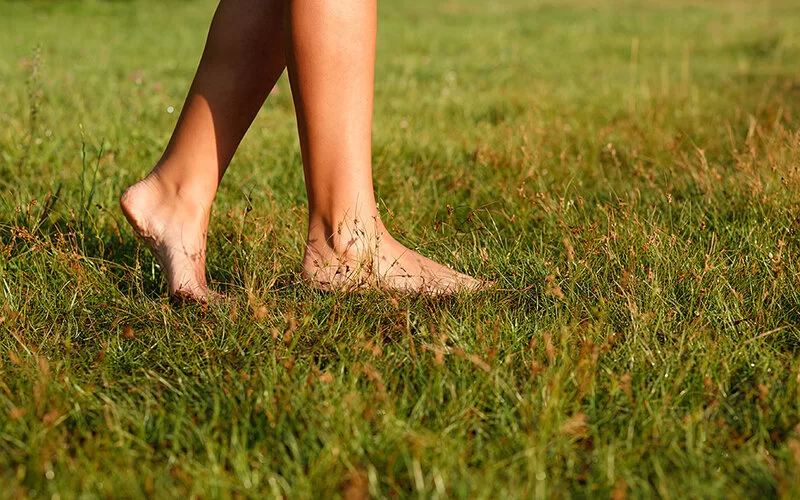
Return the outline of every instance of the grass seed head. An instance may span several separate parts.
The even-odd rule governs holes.
[[[589,434],[588,418],[583,412],[578,412],[568,419],[561,427],[562,434],[574,438],[586,438]]]
[[[21,418],[26,415],[28,410],[25,408],[14,407],[9,410],[9,418],[13,421],[15,421]]]
[[[343,496],[345,500],[365,500],[369,498],[369,482],[367,476],[363,471],[357,470],[350,472],[346,478],[342,487],[343,491]]]

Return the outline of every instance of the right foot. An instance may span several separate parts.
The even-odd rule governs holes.
[[[303,260],[303,278],[316,288],[326,291],[338,290],[347,292],[369,288],[430,295],[447,295],[460,292],[473,292],[487,288],[490,284],[476,279],[433,261],[406,247],[389,235],[379,218],[375,216],[373,222],[366,227],[353,230],[339,230],[336,235],[326,238],[321,235],[310,236]]]
[[[206,238],[210,208],[185,195],[173,192],[163,185],[156,176],[151,175],[127,189],[120,199],[120,204],[124,214],[134,230],[150,250],[158,263],[167,281],[170,295],[173,299],[206,302],[218,296],[208,288],[205,276],[206,246]]]

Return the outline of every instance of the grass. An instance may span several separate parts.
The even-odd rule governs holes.
[[[220,190],[210,231],[209,272],[215,287],[232,295],[233,303],[212,309],[170,307],[154,260],[135,241],[116,204],[122,190],[149,170],[166,143],[202,48],[213,1],[187,2],[0,2],[0,314],[0,480],[6,497],[204,496],[373,497],[790,497],[800,492],[800,309],[800,72],[800,7],[790,0],[673,2],[668,0],[385,2],[381,5],[377,70],[374,164],[378,195],[387,224],[405,243],[460,270],[496,280],[502,290],[448,299],[316,293],[297,281],[307,211],[289,87],[283,79],[247,135]]]

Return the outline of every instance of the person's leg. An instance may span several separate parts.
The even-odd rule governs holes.
[[[145,179],[129,188],[121,198],[122,209],[135,231],[143,238],[154,254],[168,282],[170,295],[201,300],[209,295],[205,274],[206,236],[211,206],[220,181],[240,141],[285,67],[283,0],[221,0],[210,28],[204,52],[173,135],[160,161]]]
[[[371,154],[371,137],[377,16],[376,0],[288,0],[286,35],[287,63],[297,115],[309,204],[308,240],[303,261],[303,274],[312,284],[323,289],[351,289],[365,286],[435,293],[477,288],[476,280],[432,261],[406,248],[389,235],[379,217],[373,192]]]

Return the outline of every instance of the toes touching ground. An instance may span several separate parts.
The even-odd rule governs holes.
[[[203,207],[170,193],[160,184],[155,176],[151,176],[130,187],[123,195],[120,201],[123,212],[137,235],[149,249],[158,263],[167,281],[170,295],[174,297],[184,296],[205,301],[212,294],[207,285],[205,274],[206,240],[209,211]]]

